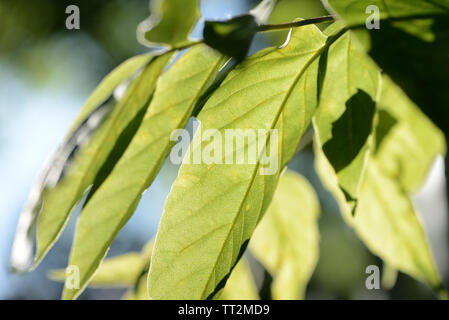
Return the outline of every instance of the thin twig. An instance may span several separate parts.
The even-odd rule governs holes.
[[[331,15],[327,16],[326,16],[302,20],[289,23],[279,24],[272,24],[260,25],[257,30],[259,32],[272,31],[286,29],[308,25],[326,22],[329,22],[335,20],[335,17]]]

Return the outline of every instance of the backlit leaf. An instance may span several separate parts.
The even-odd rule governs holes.
[[[449,105],[449,96],[446,91],[449,86],[449,72],[443,67],[449,65],[449,0],[328,0],[329,8],[343,19],[347,25],[357,30],[357,35],[363,38],[370,55],[383,71],[388,74],[442,131],[449,137],[449,109],[445,106]],[[367,14],[366,9],[371,5],[376,5],[380,11],[379,29],[368,30],[365,25],[366,20],[372,15],[372,11]]]
[[[58,150],[42,177],[40,184],[31,191],[30,202],[25,206],[23,215],[31,213],[38,218],[37,225],[37,251],[34,266],[38,264],[48,251],[61,233],[73,208],[82,197],[86,189],[93,183],[96,176],[104,164],[113,165],[115,160],[112,156],[117,149],[115,145],[119,137],[127,138],[134,133],[139,122],[139,114],[145,109],[153,91],[156,80],[170,58],[172,54],[165,54],[159,57],[147,54],[133,58],[125,62],[104,79],[88,100],[82,110],[65,141]],[[107,113],[104,120],[94,119],[93,113],[103,110],[98,108],[104,108]],[[126,141],[121,140],[121,147],[126,146]],[[119,93],[126,90],[125,95]],[[132,83],[127,88],[128,81]],[[29,229],[34,226],[29,224]]]
[[[343,196],[338,190],[338,182],[320,148],[316,147],[316,167],[323,182],[336,198],[346,222],[351,225],[362,240],[372,252],[384,260],[390,267],[406,273],[430,285],[437,293],[444,295],[440,279],[434,263],[426,237],[418,216],[409,197],[408,191],[415,188],[422,183],[430,165],[438,154],[444,152],[444,140],[442,135],[392,81],[385,77],[380,104],[381,110],[376,135],[377,152],[368,161],[366,176],[362,183],[356,217],[352,216]],[[383,111],[389,113],[388,124],[383,123],[387,118],[382,115]]]
[[[38,250],[36,261],[40,261],[61,232],[68,219],[70,212],[76,203],[80,200],[88,186],[95,182],[95,178],[102,168],[102,166],[115,151],[117,147],[123,147],[122,137],[129,141],[128,136],[136,130],[147,107],[155,87],[158,78],[173,55],[173,53],[166,53],[154,59],[133,82],[123,97],[86,147],[82,149],[75,159],[64,178],[57,186],[46,193],[41,214],[37,226]]]
[[[320,65],[324,74],[320,83],[321,87],[319,107],[314,118],[314,127],[317,133],[317,141],[334,170],[338,178],[339,187],[346,198],[348,205],[352,211],[356,207],[360,185],[365,169],[373,132],[373,121],[376,111],[376,103],[380,88],[380,72],[376,66],[362,50],[351,32],[347,32],[331,46],[326,55],[322,56]]]
[[[364,26],[368,17],[373,11],[366,12],[369,6],[376,6],[379,10],[379,17],[381,20],[392,19],[392,20],[407,19],[428,18],[429,16],[444,15],[449,13],[449,0],[324,0],[327,7],[333,10],[345,20],[348,25],[362,25]]]
[[[273,299],[287,300],[304,298],[306,286],[312,274],[318,259],[319,243],[318,218],[319,210],[319,203],[314,191],[308,182],[298,174],[288,171],[281,176],[281,177],[270,207],[256,230],[250,242],[250,250],[272,275],[274,279],[271,288]]]
[[[148,268],[150,264],[151,255],[154,242],[152,240],[145,245],[141,252],[132,252],[110,258],[103,261],[90,282],[88,287],[99,287],[103,288],[118,287],[127,287],[131,288],[124,298],[126,299],[147,300],[148,298],[146,287],[146,277]],[[49,273],[49,277],[56,281],[64,281],[67,275],[65,270],[54,270]],[[141,285],[145,286],[143,289]]]
[[[130,217],[134,211],[143,193],[150,185],[156,176],[174,143],[172,133],[176,129],[184,127],[189,119],[197,100],[215,78],[225,61],[221,55],[204,45],[197,45],[180,58],[160,79],[153,98],[140,126],[125,152],[116,165],[111,173],[95,193],[82,211],[78,223],[70,259],[70,265],[76,265],[80,267],[81,285],[80,290],[65,290],[63,294],[64,299],[73,299],[83,290],[106,253],[109,246],[117,233]]]
[[[254,16],[250,14],[245,14],[226,21],[206,21],[204,28],[203,35],[205,43],[230,57],[234,57],[239,60],[242,60],[247,54],[254,36],[256,33],[258,25]]]
[[[131,252],[126,254],[110,258],[104,261],[89,284],[90,287],[132,287],[136,285],[138,279],[141,275],[146,262],[143,256],[139,253],[135,252]],[[60,281],[64,281],[66,277],[65,270],[57,270],[50,272],[49,277],[54,280]]]
[[[249,140],[241,130],[237,135],[242,139],[243,146],[238,147],[238,153],[228,148],[228,157],[232,156],[232,164],[225,164],[225,151],[212,163],[191,164],[185,158],[177,178],[167,199],[156,239],[149,279],[149,294],[152,299],[201,299],[212,298],[223,288],[229,275],[241,256],[258,222],[269,205],[280,173],[294,153],[299,141],[309,124],[316,106],[318,57],[326,48],[326,38],[314,25],[293,30],[289,44],[281,48],[266,49],[246,59],[233,70],[211,97],[198,117],[202,124],[194,137],[190,149],[193,155],[201,153],[201,142],[209,146],[223,145],[226,129],[250,130]],[[256,154],[265,153],[272,158],[271,164],[261,164],[260,157],[252,163],[248,160],[239,165],[235,159],[241,151],[253,150],[262,139]],[[199,133],[217,129],[220,135],[212,139]],[[260,129],[269,130],[266,136],[261,135],[256,139],[250,134]],[[274,143],[276,134],[280,143]]]
[[[259,296],[252,275],[249,265],[245,258],[242,258],[237,264],[233,270],[223,290],[219,296],[219,300],[258,300]]]
[[[199,0],[151,0],[151,16],[140,24],[138,28],[138,33],[143,34],[145,39],[152,44],[164,44],[173,47],[177,47],[182,46],[189,42],[188,37],[201,15],[200,10]]]

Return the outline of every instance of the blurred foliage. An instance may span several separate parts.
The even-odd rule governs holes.
[[[7,32],[0,32],[0,56],[17,57],[17,53],[23,53],[37,48],[49,41],[56,35],[68,35],[74,33],[84,33],[96,41],[112,58],[114,65],[141,50],[136,38],[136,27],[149,13],[148,0],[112,0],[108,1],[96,0],[79,0],[75,1],[63,0],[56,1],[50,0],[31,1],[23,0],[1,0],[0,5],[0,29]],[[77,5],[80,10],[81,30],[66,30],[65,22],[68,15],[64,12],[69,5]]]

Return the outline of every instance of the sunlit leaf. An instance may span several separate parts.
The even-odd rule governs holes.
[[[347,32],[331,46],[327,53],[321,57],[320,65],[322,74],[319,107],[314,118],[314,127],[317,133],[317,141],[333,168],[338,178],[338,183],[347,200],[348,204],[352,211],[356,207],[360,185],[365,169],[373,132],[373,121],[376,111],[376,103],[380,88],[380,73],[377,67],[366,55],[359,45],[351,32]]]
[[[318,219],[319,209],[319,203],[314,191],[308,182],[298,174],[288,171],[281,176],[281,177],[270,207],[256,230],[250,242],[250,250],[272,275],[274,279],[271,287],[273,299],[303,299],[307,284],[312,274],[318,259],[319,243]]]
[[[81,290],[65,290],[62,296],[66,299],[71,299],[77,296],[85,287],[106,253],[107,249],[117,233],[130,217],[134,211],[143,193],[153,181],[174,143],[172,133],[176,129],[184,127],[189,119],[197,100],[215,78],[225,61],[223,57],[205,45],[197,45],[180,58],[160,79],[153,98],[140,126],[125,152],[111,173],[86,205],[79,218],[70,260],[70,265],[76,265],[80,267],[81,283]]]
[[[113,111],[86,147],[81,150],[74,160],[63,179],[55,188],[48,191],[45,195],[42,211],[37,224],[38,249],[36,261],[40,261],[62,230],[74,205],[80,200],[88,186],[95,182],[95,178],[102,169],[103,165],[112,157],[116,157],[116,153],[123,153],[119,149],[127,145],[126,141],[136,131],[144,113],[147,108],[158,78],[173,55],[173,53],[167,53],[154,59],[132,83],[121,100],[117,104]]]
[[[147,300],[149,299],[148,295],[147,284],[147,273],[144,273],[138,281],[136,288],[128,290],[121,299],[124,300]]]
[[[223,290],[219,296],[219,300],[258,300],[259,296],[252,275],[249,265],[245,258],[242,258],[237,264],[233,270]]]
[[[134,288],[128,290],[122,298],[122,299],[127,300],[149,300],[147,282],[148,272],[149,266],[151,262],[151,257],[154,244],[154,240],[152,240],[144,247],[141,254],[144,258],[146,262],[135,284]],[[101,270],[101,265],[100,268]]]
[[[34,216],[32,221],[28,218],[28,230],[34,226],[30,223],[40,214],[37,223],[37,252],[34,264],[36,266],[55,242],[62,231],[69,217],[70,212],[83,195],[88,186],[94,182],[95,178],[105,164],[112,166],[120,152],[119,148],[124,148],[127,144],[126,140],[135,132],[141,118],[140,114],[145,110],[155,85],[156,81],[172,54],[165,54],[159,57],[151,55],[138,56],[124,63],[104,79],[88,100],[81,112],[65,141],[57,151],[42,176],[38,185],[32,190],[29,202],[25,207],[22,216]],[[19,225],[18,230],[23,233],[24,225]],[[118,148],[116,145],[117,139],[121,144]],[[16,256],[13,248],[12,260]],[[26,231],[29,236],[33,233]]]
[[[382,268],[381,285],[382,289],[387,290],[391,290],[395,285],[397,280],[398,272],[397,270],[391,267],[386,263],[384,263]]]
[[[142,254],[135,252],[134,252],[110,258],[104,261],[89,284],[92,287],[131,287],[135,286],[141,274],[146,262]],[[64,281],[66,277],[66,273],[65,270],[57,270],[50,272],[49,277],[54,280],[60,281]]]
[[[241,60],[246,56],[250,47],[252,40],[256,33],[258,25],[254,16],[250,14],[245,14],[226,21],[206,21],[203,33],[205,43],[212,47],[229,56]]]
[[[449,13],[449,0],[324,0],[328,7],[335,11],[350,25],[360,25],[364,26],[368,17],[373,11],[367,11],[368,6],[376,6],[379,10],[379,17],[382,21],[388,19],[397,20],[427,18],[430,16],[444,15]]]
[[[437,155],[445,153],[446,146],[444,137],[441,131],[437,129],[434,125],[410,100],[399,87],[392,82],[387,76],[383,76],[383,83],[382,95],[379,107],[379,117],[376,132],[376,144],[375,159],[384,172],[390,176],[396,178],[404,190],[410,193],[418,190],[424,182],[431,167]]]
[[[188,37],[201,15],[200,10],[199,0],[151,0],[151,16],[140,24],[138,28],[138,34],[143,34],[144,38],[152,45],[164,44],[172,47],[176,47],[184,45],[189,42]]]
[[[240,61],[245,58],[250,48],[251,44],[260,24],[265,23],[268,19],[277,1],[275,0],[264,0],[247,14],[240,15],[224,21],[206,21],[203,31],[204,42],[213,48],[228,56],[233,57]]]
[[[442,135],[404,94],[401,90],[386,77],[383,82],[383,88],[380,104],[381,109],[380,114],[387,112],[392,119],[388,119],[388,125],[381,123],[387,118],[380,116],[378,125],[381,129],[382,134],[376,134],[377,151],[370,159],[367,166],[366,175],[361,187],[357,212],[354,218],[345,203],[344,196],[338,191],[338,182],[320,148],[316,147],[316,167],[323,182],[336,198],[346,222],[351,225],[362,240],[372,252],[382,258],[390,267],[409,274],[415,278],[427,283],[439,294],[444,294],[439,276],[422,226],[408,194],[408,190],[420,184],[437,154],[444,152],[444,140]]]
[[[370,55],[385,73],[389,75],[441,130],[449,137],[449,109],[445,106],[449,105],[449,96],[446,91],[449,86],[449,72],[443,66],[449,65],[449,0],[328,0],[330,10],[337,13],[351,28],[356,28],[358,37],[363,38]],[[378,6],[380,15],[379,28],[368,30],[365,25],[367,19],[373,18],[373,11],[367,12],[367,8],[372,5]]]
[[[113,287],[130,287],[129,291],[125,295],[124,299],[147,300],[148,298],[146,287],[147,287],[146,282],[147,271],[150,264],[151,255],[154,242],[153,240],[146,244],[140,253],[136,252],[132,252],[110,258],[103,261],[92,280],[88,283],[90,287],[110,288]],[[58,281],[64,281],[67,275],[65,270],[54,270],[49,273],[49,277],[53,280]]]
[[[226,129],[242,129],[253,133],[258,130],[268,130],[266,137],[260,134],[258,139],[245,137],[243,132],[238,133],[244,145],[237,150],[247,153],[259,144],[257,154],[264,152],[273,159],[271,168],[268,164],[261,164],[260,157],[255,162],[245,161],[241,164],[235,163],[239,153],[228,149],[228,156],[233,158],[232,164],[225,164],[225,151],[212,163],[191,164],[185,159],[166,203],[157,235],[149,277],[149,294],[152,299],[201,299],[212,298],[224,285],[230,273],[242,254],[257,224],[270,203],[280,172],[292,156],[304,132],[308,126],[316,106],[318,57],[326,48],[326,38],[314,25],[294,30],[289,44],[280,49],[274,48],[264,50],[246,59],[232,71],[211,97],[198,117],[201,122],[201,133],[211,128],[219,131],[219,138],[204,137],[197,131],[191,145],[190,151],[195,155],[201,151],[201,144],[213,146],[222,144]],[[277,135],[279,143],[275,143]]]
[[[126,81],[155,57],[151,54],[144,54],[129,59],[121,64],[105,77],[91,95],[90,95],[75,121],[70,132],[76,126],[83,121],[90,112],[109,97],[119,85]]]

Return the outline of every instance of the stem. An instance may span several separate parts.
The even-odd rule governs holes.
[[[308,25],[320,23],[334,21],[336,16],[328,15],[330,16],[325,16],[307,19],[293,22],[289,23],[277,24],[268,24],[258,25],[257,32],[273,31],[293,28]],[[197,44],[204,43],[204,39],[188,42],[178,47],[173,47],[168,51],[173,51],[182,50],[186,49]]]
[[[326,22],[329,22],[335,20],[335,17],[331,15],[327,16],[326,16],[302,20],[289,23],[279,24],[270,24],[260,25],[257,30],[259,32],[272,31],[286,29],[308,25]]]
[[[178,47],[174,47],[169,50],[171,51],[180,51],[191,47],[198,44],[204,43],[204,41],[203,39],[199,39],[201,40],[190,41]]]

